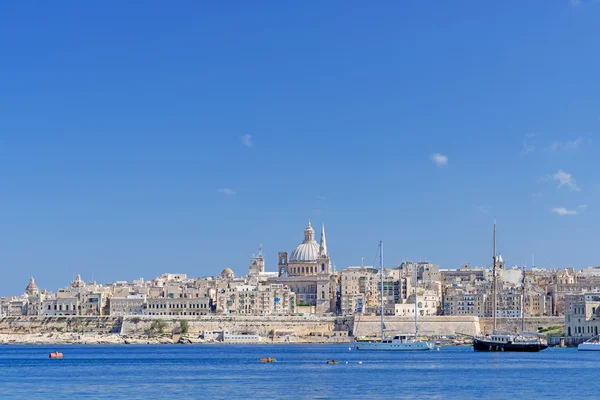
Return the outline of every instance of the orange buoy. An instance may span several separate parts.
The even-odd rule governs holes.
[[[61,359],[63,358],[63,354],[59,352],[54,352],[49,354],[49,358],[54,359]]]

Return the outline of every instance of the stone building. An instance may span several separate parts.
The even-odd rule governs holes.
[[[317,313],[332,313],[336,311],[337,291],[337,277],[334,273],[328,251],[324,226],[322,228],[320,244],[315,239],[315,233],[309,221],[304,233],[304,241],[294,249],[288,258],[288,252],[279,252],[278,257],[278,278],[269,278],[269,282],[287,285],[296,295],[297,305],[305,305],[314,306]]]
[[[108,302],[109,306],[109,312],[111,316],[143,315],[146,308],[146,294],[135,294],[133,295],[129,295],[125,297],[111,297]]]
[[[418,316],[434,316],[439,314],[440,304],[440,298],[436,290],[428,289],[424,287],[417,287],[417,308]],[[415,311],[415,298],[413,293],[405,301],[394,305],[394,315],[399,316],[410,316],[414,317]]]
[[[567,336],[590,338],[599,334],[600,328],[600,293],[589,293],[582,296],[580,301],[569,302],[569,308],[565,314],[565,328]]]
[[[66,291],[62,290],[52,296],[48,296],[42,303],[42,315],[47,316],[74,316],[79,315],[80,305],[79,299],[74,292]]]
[[[341,315],[351,315],[355,313],[375,313],[380,306],[380,278],[378,269],[370,266],[353,266],[342,269],[340,276],[341,288]]]
[[[145,315],[176,316],[193,316],[206,315],[210,313],[212,304],[212,300],[208,297],[178,297],[174,298],[162,297],[150,297],[146,299],[146,307],[143,312]]]
[[[447,288],[443,298],[443,315],[448,316],[471,316],[484,317],[486,309],[485,305],[487,297],[485,293],[481,292],[476,292],[472,289],[470,290],[460,287]]]

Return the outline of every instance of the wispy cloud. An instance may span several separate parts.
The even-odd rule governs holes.
[[[572,174],[566,172],[562,170],[559,170],[559,171],[552,175],[552,179],[559,182],[559,188],[563,186],[568,186],[571,190],[575,191],[579,191],[580,189],[578,185],[576,183],[572,175]]]
[[[253,147],[253,145],[252,136],[248,134],[241,136],[240,139],[242,143],[243,144],[248,147]]]
[[[573,216],[578,214],[578,211],[576,210],[571,210],[567,209],[564,207],[553,207],[551,211],[556,214],[560,215],[561,216]]]
[[[553,151],[562,150],[573,150],[579,148],[580,146],[583,142],[583,138],[579,137],[573,140],[568,140],[563,142],[559,141],[554,141],[550,144],[549,149]]]
[[[478,209],[479,212],[483,214],[488,214],[489,212],[490,211],[488,207],[484,206],[480,206]]]
[[[569,0],[569,2],[571,5],[576,7],[581,5],[581,0]]]
[[[438,153],[434,153],[436,154],[431,155],[430,159],[439,167],[443,167],[447,165],[448,163],[448,156]]]
[[[221,193],[227,195],[235,195],[236,193],[236,191],[230,188],[220,188],[216,190],[218,191],[216,192]]]
[[[531,141],[531,139],[536,136],[535,135],[534,133],[527,133],[524,138],[523,143],[523,147],[520,153],[521,156],[524,156],[535,151],[535,146]]]

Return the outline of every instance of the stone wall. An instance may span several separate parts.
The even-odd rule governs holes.
[[[478,317],[448,316],[436,316],[434,317],[423,317],[419,318],[419,332],[424,335],[452,335],[457,333],[461,333],[474,336],[480,333]],[[352,332],[357,336],[380,336],[380,316],[362,316],[360,319],[356,318],[354,322]],[[414,333],[415,328],[414,323],[414,318],[389,316],[385,318],[385,329],[400,333]]]
[[[266,336],[274,332],[282,332],[293,333],[297,335],[326,334],[336,330],[348,331],[359,336],[380,335],[380,318],[376,316],[361,316],[360,320],[352,317],[314,316],[248,316],[209,315],[205,316],[172,316],[82,317],[10,317],[0,318],[0,333],[21,334],[51,332],[51,331],[105,334],[110,333],[120,333],[124,335],[142,335],[149,329],[154,319],[162,319],[166,322],[165,333],[180,327],[180,322],[183,318],[188,321],[190,334],[200,334],[204,331],[226,330],[232,333],[248,333]],[[419,331],[425,335],[449,335],[459,333],[475,336],[481,332],[491,332],[492,318],[436,316],[437,317],[420,317],[419,322]],[[564,326],[564,317],[525,318],[525,330],[535,332],[541,327]],[[401,332],[410,333],[414,332],[414,320],[409,317],[399,317],[391,316],[385,318],[386,329]],[[520,319],[500,318],[497,322],[497,329],[509,331],[520,331],[521,327]]]
[[[44,317],[36,316],[24,317],[8,317],[0,318],[0,333],[20,333],[24,334],[33,333],[52,332],[72,332],[102,334],[113,333],[119,333],[121,326],[122,318],[116,317],[80,317],[58,316]]]
[[[539,328],[546,328],[552,326],[564,326],[564,317],[532,317],[528,318],[525,318],[525,331],[532,332],[537,332]],[[521,332],[521,318],[497,318],[497,329],[512,332]],[[481,332],[490,334],[493,329],[493,318],[479,318]]]
[[[266,336],[274,332],[292,332],[298,335],[304,335],[326,333],[333,331],[335,327],[335,317],[287,316],[237,316],[233,317],[225,315],[208,315],[188,317],[181,316],[173,317],[148,316],[138,317],[124,317],[121,333],[125,335],[136,334],[141,334],[150,327],[154,319],[162,319],[168,324],[164,331],[170,331],[180,326],[180,321],[184,319],[188,321],[190,334],[200,334],[204,331],[224,330],[234,333],[245,333]]]

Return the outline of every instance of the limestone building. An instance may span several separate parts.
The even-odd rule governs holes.
[[[269,279],[270,282],[286,284],[296,295],[297,305],[305,305],[314,306],[317,313],[327,313],[336,311],[337,290],[337,278],[332,269],[332,263],[328,252],[324,224],[322,227],[320,243],[315,240],[315,232],[309,221],[304,233],[304,239],[301,244],[296,247],[289,256],[287,252],[278,252],[278,277]]]

